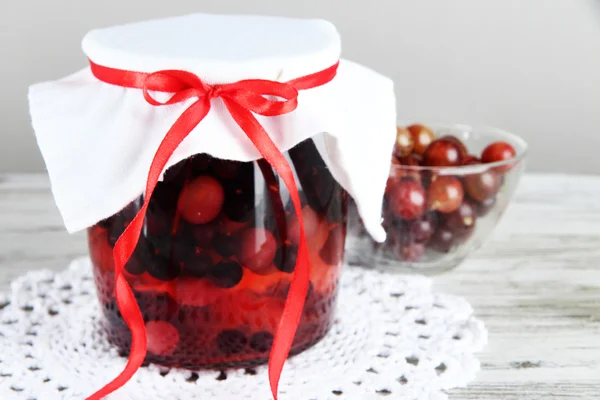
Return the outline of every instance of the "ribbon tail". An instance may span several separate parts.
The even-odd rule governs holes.
[[[210,110],[210,102],[209,98],[203,98],[193,104],[177,119],[160,144],[151,164],[148,175],[143,205],[135,217],[117,241],[113,250],[113,255],[115,263],[115,294],[118,307],[132,334],[132,341],[129,358],[126,367],[117,377],[95,393],[87,398],[87,400],[99,400],[120,388],[132,377],[142,364],[145,358],[147,350],[147,340],[144,321],[135,297],[123,273],[123,268],[135,250],[143,227],[146,212],[152,195],[160,176],[171,156],[185,138],[204,118]]]
[[[255,146],[266,161],[272,166],[282,179],[290,194],[299,223],[300,233],[300,238],[296,268],[282,315],[278,325],[269,359],[269,378],[273,398],[277,400],[277,396],[279,381],[285,362],[289,354],[303,310],[309,285],[310,276],[309,253],[303,223],[301,205],[298,189],[291,166],[263,128],[250,111],[241,106],[236,102],[227,98],[222,98],[233,118]]]

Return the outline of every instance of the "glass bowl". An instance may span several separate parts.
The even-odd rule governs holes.
[[[438,139],[454,141],[450,136],[458,139],[466,148],[459,151],[461,160],[457,166],[432,166],[435,154],[430,145],[422,144],[419,153],[402,154],[397,144],[403,142],[400,133],[394,151],[382,209],[382,223],[388,236],[384,244],[373,241],[364,228],[353,202],[349,207],[349,227],[346,259],[349,264],[367,266],[392,272],[407,273],[413,272],[428,275],[441,273],[455,268],[473,251],[479,248],[489,236],[501,218],[514,193],[524,169],[527,150],[526,142],[514,134],[495,128],[479,128],[462,125],[427,124],[426,128]],[[480,157],[488,160],[495,157],[482,157],[482,152],[490,145],[497,142],[509,143],[515,154],[510,158],[500,161],[484,163]],[[413,139],[417,137],[413,128],[423,129],[424,125],[411,125]],[[399,132],[407,129],[399,126]]]

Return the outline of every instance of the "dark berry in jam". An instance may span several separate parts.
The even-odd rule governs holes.
[[[394,152],[395,156],[399,158],[407,156],[411,154],[414,148],[415,142],[409,130],[403,127],[398,126],[397,128],[396,143],[395,141]]]
[[[133,275],[141,275],[146,271],[146,267],[147,259],[144,254],[144,245],[143,238],[141,238],[137,245],[131,257],[126,264],[124,268],[127,272]]]
[[[214,265],[213,259],[208,253],[201,249],[197,247],[193,247],[192,254],[188,254],[185,260],[182,261],[183,267],[183,274],[197,278],[201,278],[205,276],[211,269]]]
[[[232,355],[237,354],[243,351],[246,347],[248,343],[248,339],[244,333],[238,330],[225,330],[218,334],[217,341],[217,346],[221,353],[228,355]]]
[[[235,177],[238,173],[242,163],[238,161],[213,159],[212,166],[213,171],[220,177],[226,179],[230,179]]]
[[[215,227],[211,224],[203,224],[201,225],[191,225],[189,230],[191,231],[190,235],[192,240],[192,245],[197,246],[204,248],[208,247],[211,243],[214,237],[215,231]]]
[[[260,228],[251,228],[243,231],[241,235],[237,256],[242,265],[256,273],[261,274],[270,268],[274,259],[277,247],[276,241],[270,231]]]
[[[439,139],[435,139],[426,149],[423,155],[425,165],[436,167],[448,167],[461,165],[462,161],[462,151],[458,144],[451,140]]]
[[[206,154],[199,154],[194,156],[190,159],[192,166],[192,172],[194,176],[198,176],[206,173],[212,163],[214,159],[210,155]]]
[[[254,213],[255,205],[254,190],[245,189],[239,186],[235,186],[227,189],[225,201],[223,206],[223,210],[226,216],[233,221],[244,222],[252,220],[256,214]]]
[[[404,179],[395,184],[390,193],[388,199],[391,210],[396,217],[409,220],[417,218],[424,214],[426,203],[425,191],[419,183],[409,179]]]
[[[413,152],[417,154],[422,155],[431,142],[435,141],[435,135],[433,131],[427,127],[423,125],[418,124],[414,124],[407,128],[411,134],[413,138],[414,144]]]
[[[263,353],[269,351],[271,348],[273,343],[274,337],[272,333],[266,331],[262,331],[254,334],[250,337],[249,345],[251,349],[257,352]]]
[[[516,152],[512,145],[506,142],[499,141],[491,144],[486,147],[483,151],[481,156],[481,160],[485,163],[490,163],[503,161],[508,160],[516,156]],[[513,166],[509,164],[496,169],[500,172],[503,172],[508,170]]]
[[[294,271],[296,264],[298,251],[298,247],[294,245],[285,245],[278,248],[273,261],[276,268],[283,272],[290,273]]]
[[[209,272],[209,277],[212,282],[219,287],[224,288],[232,288],[236,286],[242,279],[243,275],[243,270],[241,266],[238,262],[234,261],[221,261],[212,268]]]
[[[146,264],[146,271],[153,277],[159,280],[164,281],[170,281],[174,279],[180,275],[181,270],[181,266],[177,263],[171,262],[167,259],[158,256],[156,257],[152,257]]]
[[[427,244],[427,247],[431,248],[431,249],[441,253],[448,253],[454,244],[455,236],[453,232],[446,228],[440,226],[434,233]]]
[[[464,191],[461,183],[458,178],[451,176],[440,176],[431,182],[428,192],[428,209],[438,211],[444,213],[449,213],[457,209],[460,205],[464,197]]]
[[[340,264],[343,260],[344,253],[344,249],[345,233],[342,226],[337,226],[329,231],[328,237],[323,247],[320,251],[319,254],[322,260],[326,263],[330,265],[336,265]]]
[[[176,301],[169,295],[165,293],[158,293],[150,291],[142,292],[134,291],[134,295],[135,297],[143,317],[144,321],[159,320],[170,321],[177,316],[179,307]]]
[[[481,202],[495,196],[501,185],[501,181],[498,175],[494,170],[489,169],[480,173],[476,173],[467,175],[463,179],[466,192],[472,198],[477,201]]]
[[[239,237],[236,235],[229,235],[218,233],[214,237],[211,243],[214,248],[221,256],[226,257],[230,257],[234,255],[238,249],[239,245]]]
[[[444,226],[455,234],[455,236],[465,239],[471,234],[475,227],[477,218],[475,206],[469,200],[464,200],[457,210],[443,216],[443,222]]]
[[[189,222],[196,224],[203,224],[212,221],[220,212],[223,206],[224,198],[224,191],[222,185],[214,178],[210,176],[201,176],[185,185],[181,192],[178,203],[178,209],[182,217]]]

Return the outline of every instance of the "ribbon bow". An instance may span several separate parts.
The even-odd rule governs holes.
[[[90,61],[91,71],[96,78],[106,83],[128,88],[142,89],[145,100],[153,106],[164,106],[177,104],[193,98],[198,99],[185,110],[168,131],[160,144],[151,164],[147,179],[144,202],[138,213],[116,242],[113,251],[115,266],[115,295],[119,309],[132,334],[132,342],[128,362],[121,374],[86,400],[98,400],[120,388],[134,375],[145,359],[147,348],[147,340],[144,321],[133,293],[123,273],[123,268],[132,255],[139,239],[149,202],[161,174],[175,150],[196,126],[203,120],[210,110],[212,98],[221,98],[232,117],[252,142],[262,156],[280,176],[289,191],[299,223],[300,237],[296,267],[284,309],[278,325],[269,359],[269,378],[273,398],[277,399],[278,384],[282,369],[291,347],[302,313],[310,279],[309,257],[302,216],[300,199],[293,172],[286,159],[254,116],[253,113],[265,116],[277,116],[291,112],[297,108],[298,91],[317,87],[328,83],[335,77],[339,63],[319,72],[283,83],[274,81],[253,79],[227,84],[209,85],[190,72],[178,70],[158,71],[150,74],[104,67]],[[153,98],[151,92],[172,93],[171,97],[164,103]],[[264,96],[274,96],[283,100],[272,100]]]

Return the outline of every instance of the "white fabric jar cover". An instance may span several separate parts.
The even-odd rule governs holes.
[[[337,75],[331,82],[316,88],[300,91],[296,111],[275,117],[255,116],[282,152],[312,136],[320,153],[334,177],[353,197],[366,227],[375,240],[384,241],[385,233],[381,225],[381,204],[389,171],[390,156],[396,132],[396,107],[392,80],[360,65],[340,58],[341,48],[339,35],[333,25],[326,21],[254,16],[195,14],[186,16],[148,21],[91,31],[83,40],[83,51],[94,63],[112,68],[149,73],[167,69],[179,69],[193,73],[209,84],[229,83],[245,79],[262,79],[283,82],[323,70],[340,61]],[[163,137],[175,121],[194,100],[163,107],[154,107],[145,101],[141,90],[107,84],[97,79],[88,67],[61,80],[33,85],[29,92],[30,112],[38,143],[47,166],[55,199],[69,233],[82,230],[116,213],[143,192],[150,164]],[[211,111],[180,145],[168,162],[167,167],[196,154],[203,153],[222,159],[249,161],[262,157],[233,119],[219,98],[213,99]]]

